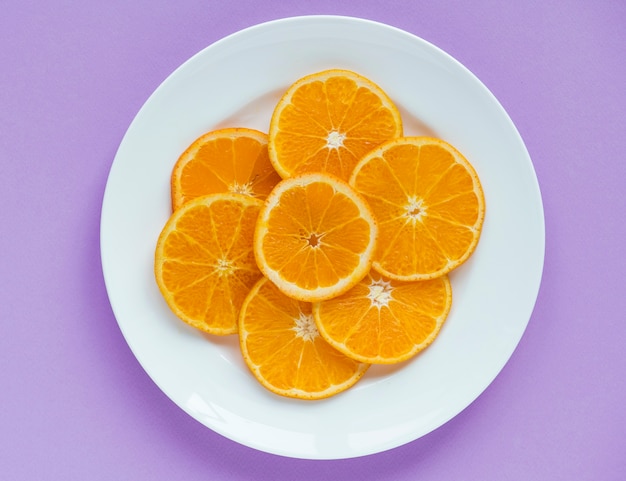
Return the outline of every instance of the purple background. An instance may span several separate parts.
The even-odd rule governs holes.
[[[0,323],[0,478],[6,480],[173,480],[417,480],[626,480],[626,297],[625,293],[626,69],[626,4],[623,0],[501,1],[274,1],[114,0],[109,2],[4,0],[0,16],[0,158],[1,162]],[[350,460],[316,461],[289,459],[254,451],[211,432],[174,405],[145,374],[125,343],[109,305],[101,271],[99,245],[100,208],[108,172],[124,132],[152,91],[181,63],[211,43],[242,28],[271,19],[304,14],[338,14],[364,17],[400,27],[441,47],[471,69],[499,99],[516,124],[533,159],[543,195],[547,232],[544,276],[534,314],[516,352],[492,385],[465,411],[435,432],[392,451]]]

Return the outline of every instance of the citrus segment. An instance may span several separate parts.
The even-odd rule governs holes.
[[[281,181],[268,196],[259,216],[255,232],[254,251],[259,266],[263,273],[286,294],[297,299],[311,302],[330,298],[346,291],[364,277],[370,269],[377,238],[377,227],[369,206],[346,182],[324,173],[312,173],[297,176]]]
[[[408,281],[428,279],[446,274],[466,261],[476,248],[481,232],[485,211],[484,195],[479,179],[473,167],[459,151],[443,140],[427,137],[403,137],[385,143],[363,157],[355,168],[350,180],[350,185],[366,198],[379,224],[380,236],[373,264],[374,269],[391,278]]]
[[[173,213],[165,225],[158,239],[155,254],[155,275],[157,284],[170,309],[182,320],[196,328],[212,334],[223,335],[236,333],[239,310],[250,288],[262,275],[256,264],[252,250],[254,227],[263,201],[240,194],[223,193],[203,196],[190,200]]]
[[[372,270],[363,280],[345,294],[329,300],[314,304],[313,312],[320,333],[332,346],[351,358],[362,362],[374,364],[393,364],[407,360],[426,348],[437,336],[450,310],[452,299],[452,292],[448,277],[444,275],[434,279],[423,281],[406,282],[389,279]]]
[[[284,396],[305,399],[322,399],[338,393],[354,385],[369,366],[349,358],[333,348],[319,335],[311,311],[311,304],[293,299],[285,295],[266,279],[262,277],[250,291],[242,306],[239,326],[241,351],[246,364],[259,382],[272,392]]]
[[[402,135],[402,122],[398,109],[384,91],[369,79],[348,70],[331,69],[302,77],[288,89],[277,105],[272,116],[269,131],[269,156],[275,168],[283,178],[305,172],[327,172],[346,180],[359,159],[367,152],[387,140]]]
[[[267,135],[259,131],[246,128],[226,128],[205,133],[193,142],[178,159],[172,172],[171,184],[172,207],[174,211],[187,201],[196,197],[213,193],[228,192],[244,194],[264,199],[280,178],[270,162],[267,147]]]

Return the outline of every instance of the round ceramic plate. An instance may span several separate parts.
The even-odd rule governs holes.
[[[127,342],[145,371],[173,402],[206,427],[244,445],[284,456],[314,459],[350,458],[383,451],[422,437],[457,415],[482,393],[509,360],[529,321],[540,285],[544,253],[544,223],[541,197],[532,163],[517,130],[502,106],[479,80],[455,59],[426,41],[401,30],[375,22],[346,17],[316,16],[285,19],[258,25],[236,33],[204,49],[173,72],[149,98],[127,130],[112,166],[103,202],[101,225],[101,251],[104,276],[113,311]],[[177,319],[168,309],[154,281],[153,266],[155,242],[170,213],[170,172],[180,153],[201,134],[220,127],[241,126],[267,131],[273,107],[288,86],[303,75],[329,68],[352,69],[379,84],[401,108],[407,136],[425,134],[443,138],[457,147],[475,167],[483,184],[487,206],[482,238],[471,259],[452,273],[453,308],[437,340],[424,352],[408,362],[392,367],[373,366],[352,389],[323,401],[303,401],[279,397],[264,389],[249,373],[241,357],[236,336],[218,338],[202,334]]]

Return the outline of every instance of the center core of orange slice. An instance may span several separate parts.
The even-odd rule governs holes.
[[[333,130],[328,134],[326,148],[337,149],[343,146],[343,142],[346,137],[346,134],[343,134],[335,130]]]
[[[298,317],[294,319],[295,325],[292,330],[296,333],[296,337],[300,338],[304,341],[313,341],[319,334],[312,314],[307,314],[300,312]]]
[[[393,289],[390,282],[381,278],[372,281],[368,286],[369,292],[366,297],[371,301],[371,305],[379,309],[388,306],[392,296],[391,294]]]

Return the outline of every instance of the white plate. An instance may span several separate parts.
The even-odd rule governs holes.
[[[101,223],[101,252],[104,275],[111,304],[121,329],[135,356],[155,383],[183,410],[210,429],[242,444],[284,456],[315,459],[349,458],[379,452],[410,442],[434,430],[458,414],[482,393],[509,360],[529,321],[540,285],[544,253],[544,224],[541,197],[531,159],[513,123],[489,90],[461,64],[428,42],[390,26],[348,17],[317,16],[283,19],[248,28],[216,42],[184,63],[151,95],[130,126],[120,146],[110,172],[103,203]],[[201,133],[223,126],[244,126],[267,131],[270,114],[281,93],[296,79],[313,72],[332,67],[352,69],[375,81],[398,103],[404,119],[406,134],[429,134],[441,137],[458,147],[475,167],[483,183],[487,207],[482,238],[472,258],[452,274],[453,307],[438,339],[424,353],[402,365],[391,368],[373,367],[355,387],[330,399],[311,402],[287,399],[271,394],[253,379],[241,359],[236,337],[212,339],[183,324],[167,309],[152,276],[155,242],[170,213],[169,182],[171,170],[179,154]]]

